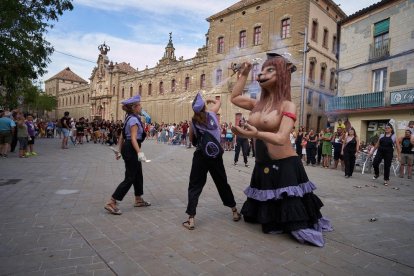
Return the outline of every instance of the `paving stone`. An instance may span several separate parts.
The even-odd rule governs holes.
[[[325,203],[322,213],[332,221],[335,231],[324,234],[326,245],[322,248],[299,244],[289,235],[266,235],[262,233],[260,225],[232,221],[230,209],[222,205],[216,187],[209,176],[199,202],[196,219],[196,228],[193,232],[183,228],[181,224],[186,218],[187,190],[193,150],[156,144],[150,140],[145,142],[143,149],[152,162],[143,164],[144,172],[144,198],[153,204],[147,208],[134,208],[132,188],[120,205],[124,215],[114,216],[109,214],[102,208],[124,176],[124,162],[114,160],[112,152],[102,145],[88,144],[65,151],[64,156],[59,149],[60,139],[39,139],[35,147],[41,154],[24,161],[25,171],[17,170],[23,161],[13,154],[6,160],[1,161],[3,179],[23,179],[16,184],[0,186],[0,206],[9,211],[0,213],[0,274],[27,275],[54,275],[72,273],[79,275],[131,275],[295,275],[310,274],[367,275],[414,275],[414,247],[414,205],[412,199],[414,188],[413,181],[401,180],[391,176],[391,184],[400,187],[398,191],[378,185],[375,189],[369,175],[357,173],[345,182],[341,171],[325,170],[315,167],[305,167],[309,177],[319,187],[315,192]],[[250,182],[252,168],[236,167],[232,166],[234,152],[225,152],[223,158],[229,182],[233,190],[239,209],[245,200],[244,190]],[[55,194],[60,190],[78,190],[72,194]],[[376,223],[368,220],[373,217],[377,217]]]

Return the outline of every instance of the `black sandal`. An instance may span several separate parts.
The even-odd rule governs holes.
[[[189,230],[194,230],[195,228],[194,222],[194,218],[189,218],[188,220],[182,223],[183,226]]]

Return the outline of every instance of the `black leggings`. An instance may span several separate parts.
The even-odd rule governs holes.
[[[142,165],[140,161],[138,161],[138,156],[130,140],[126,140],[123,145],[121,153],[125,163],[125,177],[123,181],[119,184],[112,196],[113,199],[120,201],[122,201],[124,197],[127,193],[133,184],[134,188],[135,196],[139,196],[143,195],[143,180]],[[138,142],[139,146],[141,144]]]
[[[215,159],[210,159],[203,156],[200,150],[196,150],[193,157],[188,190],[188,203],[186,213],[191,216],[195,216],[199,198],[207,179],[207,173],[209,172],[214,182],[224,205],[228,207],[235,207],[236,203],[230,186],[227,181],[227,178],[223,162],[222,156]]]

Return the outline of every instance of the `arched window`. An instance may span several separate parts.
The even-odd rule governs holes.
[[[171,81],[171,91],[173,94],[176,90],[176,80],[174,79],[172,80]]]
[[[113,95],[115,95],[116,89],[115,85],[114,87],[113,85]]]
[[[245,48],[247,46],[246,31],[244,30],[242,31],[240,31],[239,36],[239,48]]]
[[[206,85],[206,81],[205,74],[202,74],[200,77],[200,89],[205,89]]]
[[[221,82],[222,78],[222,71],[221,69],[217,69],[216,72],[216,85],[217,85]]]
[[[184,84],[185,91],[187,91],[189,89],[190,85],[190,77],[187,76],[185,79],[185,83]]]
[[[121,93],[122,98],[124,98],[125,97],[124,92],[124,88],[122,88]]]
[[[152,93],[152,83],[149,83],[148,86],[148,95],[150,96]]]
[[[82,102],[84,105],[85,101],[85,95],[83,93],[82,98]]]
[[[320,87],[325,87],[326,71],[327,66],[326,63],[322,63],[321,65],[320,80]]]
[[[130,97],[134,96],[133,95],[133,88],[131,85],[130,90]]]
[[[217,53],[223,53],[224,51],[224,37],[220,37],[218,38],[217,49]]]
[[[282,23],[281,26],[281,37],[282,39],[290,37],[290,18],[286,18],[284,19],[283,19],[281,23]]]
[[[142,96],[142,86],[140,83],[138,91],[140,96]]]
[[[258,26],[254,28],[254,34],[253,41],[253,45],[259,45],[259,44],[261,40],[261,26]]]
[[[164,94],[164,89],[163,82],[162,80],[159,84],[159,94]]]
[[[317,42],[318,32],[318,23],[317,19],[314,19],[312,22],[311,39],[316,42]]]

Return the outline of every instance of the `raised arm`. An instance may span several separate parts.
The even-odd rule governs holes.
[[[237,75],[237,80],[233,88],[231,95],[231,102],[235,105],[244,109],[248,110],[252,110],[256,103],[256,100],[250,98],[245,96],[243,96],[243,91],[247,81],[248,76],[252,66],[250,63],[244,62],[240,69],[240,70]]]
[[[219,113],[218,112],[221,106],[221,101],[218,99],[207,99],[206,102],[208,104],[214,104],[208,108],[211,111],[215,113]]]

